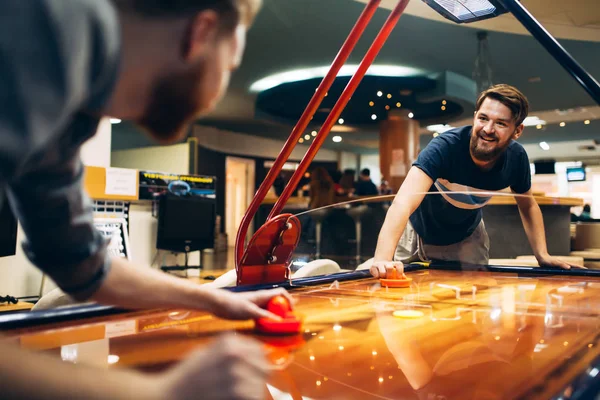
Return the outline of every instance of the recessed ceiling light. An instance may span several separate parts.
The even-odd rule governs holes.
[[[387,94],[387,98],[390,99],[392,98],[392,95],[391,94]]]
[[[317,131],[315,130],[314,129],[311,133],[311,134],[313,137],[317,135]]]
[[[385,108],[386,110],[390,110],[390,106],[388,105],[386,105]]]
[[[447,101],[446,100],[442,100],[442,105],[446,105],[447,103]]]
[[[344,124],[344,119],[343,118],[339,118],[338,123],[340,124]]]
[[[332,141],[338,143],[342,141],[342,137],[340,136],[333,136]]]
[[[591,121],[590,120],[586,120],[585,119],[584,124],[589,125]]]
[[[107,360],[108,364],[116,364],[120,359],[120,357],[116,355],[108,355]]]
[[[299,143],[303,143],[304,141],[303,137],[302,139],[301,137],[299,140]]]
[[[444,124],[438,124],[434,125],[431,125],[427,126],[427,130],[432,131],[430,132],[440,133],[440,134],[445,132],[451,129],[454,129],[454,127],[450,125]]]
[[[370,101],[369,104],[369,106],[372,106],[370,107],[374,106],[374,102],[372,101]]]
[[[414,116],[414,115],[411,111],[408,115],[408,117],[412,119]]]
[[[305,141],[306,140],[310,140],[311,138],[311,136],[307,134],[307,135],[304,136]]]
[[[563,127],[567,124],[564,122],[560,122],[559,126],[560,124],[560,127]]]
[[[118,124],[122,122],[121,119],[115,118],[110,118],[111,125],[112,124]]]
[[[551,148],[550,147],[548,143],[546,142],[540,142],[539,145],[540,146],[542,150],[547,151]]]
[[[529,116],[523,121],[523,125],[526,126],[530,126],[545,125],[546,123],[546,121],[545,120],[541,120],[539,117],[535,116]]]
[[[383,92],[379,91],[377,93],[378,98],[379,96],[380,98],[383,94]]]
[[[396,105],[397,108],[400,108],[401,107],[401,103],[399,102],[397,102]]]
[[[446,106],[441,106],[441,110],[444,111],[446,110]]]
[[[371,118],[372,120],[376,120],[377,119],[377,115],[376,114],[372,114]]]

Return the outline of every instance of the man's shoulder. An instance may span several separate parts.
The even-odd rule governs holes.
[[[506,150],[509,156],[512,161],[520,160],[524,160],[528,162],[528,156],[526,151],[522,144],[521,144],[514,140],[512,140],[512,141]]]
[[[451,138],[459,140],[464,140],[465,138],[469,138],[471,135],[471,130],[474,128],[470,125],[466,125],[464,126],[460,126],[457,128],[453,128],[446,131],[439,136],[437,137],[444,137]]]
[[[508,150],[516,154],[521,153],[526,153],[526,151],[523,146],[523,145],[516,141],[517,140],[512,140],[512,141],[508,147]]]
[[[469,126],[463,126],[465,127],[454,128],[444,132],[431,140],[422,153],[430,156],[435,154],[444,155],[462,155],[463,151],[468,149],[468,144],[470,139],[471,127]]]
[[[440,134],[429,143],[434,146],[452,146],[469,141],[472,128],[471,126],[462,126],[464,127],[453,128],[444,132]]]
[[[94,101],[96,96],[102,95],[113,82],[120,52],[120,30],[117,12],[112,2],[108,0],[37,0],[33,1],[7,0],[8,4],[0,6],[0,39],[0,50],[4,49],[14,68],[25,72],[17,73],[16,79],[28,76],[28,82],[36,80],[35,84],[43,88],[53,86],[50,90],[55,90],[68,98],[64,101],[72,105],[89,100]],[[10,69],[3,70],[0,66],[0,80],[10,78]],[[10,39],[19,36],[21,45],[17,47],[11,46]],[[36,62],[32,64],[30,54],[37,54]]]

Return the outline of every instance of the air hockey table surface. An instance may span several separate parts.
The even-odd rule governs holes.
[[[600,366],[599,347],[600,279],[586,271],[553,271],[523,267],[442,268],[407,265],[407,275],[413,279],[410,288],[393,289],[381,287],[377,279],[369,278],[365,270],[296,280],[284,284],[298,301],[295,309],[305,318],[302,332],[292,336],[269,336],[255,333],[253,321],[235,322],[220,320],[206,313],[181,310],[160,310],[141,312],[114,312],[88,306],[30,314],[19,319],[0,319],[1,332],[21,347],[52,354],[68,362],[88,363],[111,368],[129,367],[150,372],[167,368],[196,348],[209,345],[217,336],[226,332],[253,337],[263,342],[274,372],[265,390],[265,399],[363,399],[586,398],[595,393]],[[394,316],[394,312],[411,310],[410,318]]]

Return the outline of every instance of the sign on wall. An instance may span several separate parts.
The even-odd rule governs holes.
[[[164,194],[169,193],[182,196],[198,196],[212,198],[216,198],[216,178],[212,176],[188,175],[182,175],[148,171],[139,171],[139,200],[152,200]]]

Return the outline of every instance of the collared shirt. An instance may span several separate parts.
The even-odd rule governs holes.
[[[95,134],[100,119],[90,113],[100,109],[110,96],[118,73],[120,36],[117,12],[109,0],[1,0],[0,8],[0,189],[6,193],[10,205],[17,216],[26,235],[24,250],[29,259],[69,294],[80,300],[88,298],[100,285],[110,265],[104,239],[94,226],[91,202],[83,189],[83,167],[79,153],[81,145]]]

